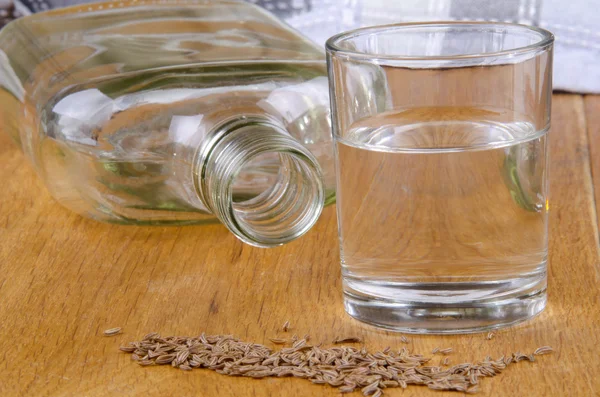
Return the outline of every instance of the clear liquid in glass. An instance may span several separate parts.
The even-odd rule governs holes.
[[[540,312],[545,304],[547,245],[547,130],[537,131],[525,117],[503,109],[466,107],[424,107],[393,111],[357,121],[335,138],[338,173],[338,216],[346,309],[354,317],[380,326],[411,332],[455,332],[480,330],[515,323]]]

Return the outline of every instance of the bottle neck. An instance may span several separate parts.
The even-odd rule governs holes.
[[[271,247],[283,244],[298,238],[310,229],[318,218],[323,208],[325,195],[320,167],[312,153],[291,136],[281,127],[267,119],[259,117],[243,117],[227,123],[215,130],[198,152],[195,170],[195,185],[197,193],[203,202],[227,228],[243,241],[251,245],[262,247]],[[248,166],[251,162],[265,155],[278,155],[279,159],[277,174],[273,182],[268,184],[263,191],[243,201],[234,201],[235,182],[238,177]]]

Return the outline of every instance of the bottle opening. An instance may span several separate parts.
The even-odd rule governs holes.
[[[319,217],[324,205],[325,194],[321,171],[317,161],[310,151],[279,127],[268,122],[244,120],[242,125],[236,125],[221,135],[203,162],[202,169],[198,174],[201,179],[198,184],[200,196],[212,212],[241,240],[251,245],[262,247],[271,247],[283,244],[298,238],[309,230]]]
[[[281,159],[279,153],[263,153],[249,160],[243,167],[233,182],[233,196],[232,198],[234,203],[240,203],[250,201],[267,192],[278,182],[279,176],[279,171],[282,166]]]
[[[231,206],[233,218],[236,222],[240,230],[254,242],[261,242],[260,245],[279,245],[302,235],[310,229],[322,211],[315,208],[322,208],[322,203],[324,199],[318,169],[311,165],[303,155],[287,153],[279,153],[279,172],[273,184],[259,195],[249,200],[238,202],[233,201]]]

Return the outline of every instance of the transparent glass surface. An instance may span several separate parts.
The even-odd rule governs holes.
[[[550,124],[550,113],[553,36],[548,32],[537,28],[501,23],[427,23],[394,25],[361,29],[332,37],[327,44],[336,160],[338,217],[345,304],[349,314],[362,321],[397,331],[431,333],[475,332],[520,322],[541,312],[545,307],[548,229],[548,161],[547,134]]]
[[[0,32],[0,107],[2,126],[19,143],[54,197],[62,204],[78,213],[103,221],[131,224],[179,224],[213,222],[217,217],[231,229],[240,231],[235,222],[248,226],[248,208],[254,208],[262,218],[268,215],[243,202],[271,195],[282,199],[270,202],[270,216],[293,202],[285,198],[306,188],[304,207],[295,202],[298,216],[307,216],[296,231],[308,231],[306,222],[315,220],[323,204],[334,201],[333,157],[326,64],[323,50],[259,7],[236,1],[176,1],[114,2],[88,4],[36,14],[12,22]],[[275,239],[274,233],[286,234],[285,224],[297,224],[298,218],[272,225],[269,241],[288,241],[298,233]],[[228,134],[244,139],[239,132],[255,136],[260,145],[235,143]],[[213,197],[226,194],[223,211],[217,211]],[[226,169],[218,181],[205,170],[209,169]],[[218,163],[236,164],[237,168],[219,168]],[[252,231],[235,233],[246,241]],[[231,221],[220,215],[224,211],[235,216]],[[316,187],[312,179],[323,177]]]

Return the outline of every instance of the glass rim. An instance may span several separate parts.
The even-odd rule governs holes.
[[[325,45],[327,52],[330,52],[337,56],[344,55],[349,58],[370,60],[409,61],[462,60],[487,58],[491,57],[521,55],[544,49],[552,45],[554,41],[554,34],[548,30],[535,26],[505,22],[475,21],[430,21],[428,22],[406,22],[364,27],[351,30],[339,33],[331,37],[327,40]],[[340,42],[352,38],[358,37],[370,33],[382,33],[387,32],[396,28],[441,27],[450,27],[452,26],[469,26],[506,27],[522,29],[522,30],[536,33],[540,35],[540,40],[532,44],[526,46],[516,47],[512,49],[481,53],[450,55],[420,55],[416,56],[406,55],[390,55],[364,52],[343,48],[339,46]]]

